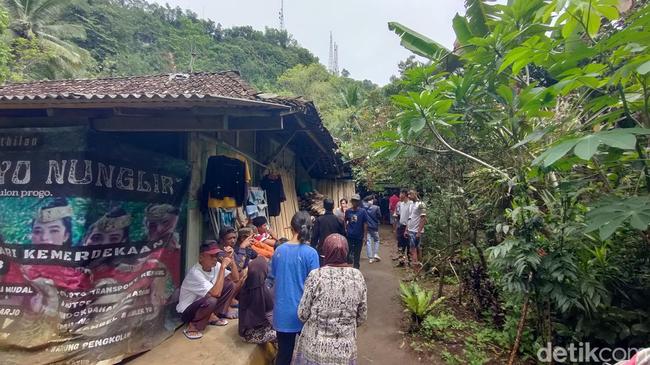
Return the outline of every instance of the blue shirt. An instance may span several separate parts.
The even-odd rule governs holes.
[[[298,317],[298,307],[303,294],[304,283],[309,273],[313,270],[319,268],[319,256],[315,249],[307,244],[299,244],[285,243],[278,247],[274,253],[271,264],[271,274],[274,278],[275,300],[273,314],[273,326],[276,331],[292,333],[301,332],[303,324]]]
[[[364,224],[366,224],[368,220],[366,209],[360,207],[356,210],[353,210],[353,208],[348,209],[345,214],[345,221],[347,225],[347,234],[348,238],[357,239],[363,239],[364,233]]]
[[[380,208],[376,205],[372,205],[367,208],[366,207],[368,218],[367,216],[368,226],[368,230],[373,231],[378,231],[379,229],[379,224],[381,220],[382,215],[381,214]]]

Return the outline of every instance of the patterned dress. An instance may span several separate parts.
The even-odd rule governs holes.
[[[293,365],[353,365],[357,363],[356,328],[367,319],[367,288],[362,274],[359,270],[349,267],[331,267],[327,266],[310,272],[304,286],[304,293],[298,309],[298,314],[301,321],[306,322],[298,339],[294,355]]]

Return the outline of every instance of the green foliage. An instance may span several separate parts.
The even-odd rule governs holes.
[[[151,74],[173,72],[238,70],[244,78],[260,88],[267,90],[274,88],[276,79],[286,70],[298,64],[310,64],[318,61],[309,51],[301,47],[287,32],[274,29],[256,30],[249,26],[222,28],[221,24],[198,18],[197,14],[190,11],[134,0],[121,1],[99,0],[86,3],[81,2],[67,9],[66,17],[69,21],[82,20],[87,28],[87,38],[76,42],[89,51],[97,62],[95,73],[107,76],[118,76],[138,74]]]
[[[394,31],[401,39],[402,46],[419,55],[428,58],[438,60],[446,60],[445,64],[450,71],[459,66],[459,61],[456,55],[442,45],[419,33],[397,22],[389,22],[388,24],[389,30]]]
[[[10,68],[12,59],[10,46],[4,42],[0,42],[0,83],[3,82],[9,78],[11,73]],[[0,4],[0,37],[5,37],[8,30],[9,18],[7,11]]]
[[[407,48],[430,59],[430,64],[410,66],[388,89],[396,111],[384,130],[374,134],[373,155],[362,166],[367,180],[390,177],[391,183],[420,189],[433,209],[423,245],[435,267],[446,267],[451,259],[472,293],[479,315],[489,314],[497,326],[505,326],[513,339],[525,297],[530,303],[529,319],[523,335],[522,352],[533,356],[537,346],[552,340],[555,344],[583,341],[622,347],[647,342],[650,332],[635,324],[648,322],[648,270],[650,168],[649,164],[650,92],[649,86],[650,4],[636,1],[635,8],[620,15],[615,0],[511,0],[504,6],[485,1],[466,1],[467,13],[452,20],[459,47],[452,53],[437,46],[436,42],[397,23],[390,24]],[[447,67],[449,57],[458,60],[454,67]],[[479,362],[479,354],[467,354]]]
[[[346,77],[337,76],[327,71],[323,65],[316,63],[306,65],[298,65],[287,70],[278,78],[276,92],[282,95],[293,96],[300,96],[315,102],[326,126],[332,133],[340,139],[345,150],[352,145],[351,141],[356,137],[367,127],[376,122],[375,115],[382,112],[377,107],[385,107],[386,102],[383,96],[378,96],[377,86],[368,81],[359,81]]]
[[[83,40],[86,36],[85,28],[77,22],[68,22],[64,20],[64,12],[68,7],[77,2],[76,0],[62,0],[58,1],[44,0],[4,0],[5,4],[10,13],[10,28],[14,37],[28,42],[35,40],[38,48],[49,54],[39,62],[31,64],[28,73],[35,78],[50,78],[84,76],[85,67],[92,66],[93,61],[88,52],[75,44],[74,40]],[[29,63],[30,59],[17,58],[16,63]],[[18,51],[13,52],[22,56]]]
[[[603,240],[607,239],[626,222],[629,222],[632,228],[641,231],[645,231],[650,223],[650,197],[646,196],[641,197],[635,196],[621,200],[617,198],[610,197],[605,199],[598,203],[597,207],[586,214],[587,222],[586,232],[599,231],[600,238]]]
[[[212,21],[199,19],[195,13],[139,0],[100,0],[94,1],[72,0],[57,1],[41,0],[3,0],[10,14],[11,38],[0,42],[11,49],[4,54],[0,46],[0,77],[2,77],[3,54],[11,55],[6,62],[11,75],[3,77],[13,79],[74,78],[80,77],[137,75],[176,72],[237,70],[249,81],[264,90],[275,89],[276,80],[286,70],[296,65],[316,63],[317,59],[307,50],[303,48],[285,31],[270,29],[259,31],[247,26],[225,29]]]
[[[438,346],[449,346],[461,353],[453,354],[446,349],[441,352],[442,358],[449,364],[484,364],[495,360],[495,349],[506,348],[509,344],[509,339],[506,332],[494,329],[477,322],[458,319],[455,315],[443,310],[436,314],[428,315],[422,323],[419,334],[427,339],[444,343]]]
[[[411,314],[417,326],[430,313],[437,309],[445,299],[445,297],[441,297],[433,300],[433,291],[428,291],[420,287],[417,283],[414,282],[409,284],[401,283],[400,286],[400,295],[407,312]]]

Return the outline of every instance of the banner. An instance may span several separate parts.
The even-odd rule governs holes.
[[[189,181],[189,167],[185,161],[130,147],[118,138],[77,128],[0,129],[0,355],[2,364],[112,364],[130,355],[152,348],[171,335],[178,324],[175,308],[180,280],[184,203]]]

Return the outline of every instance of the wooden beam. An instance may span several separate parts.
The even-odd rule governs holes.
[[[103,131],[199,131],[214,131],[226,129],[226,118],[222,116],[206,118],[153,118],[149,117],[141,118],[119,117],[96,119],[91,120],[92,125],[96,130]]]
[[[250,108],[239,108],[207,107],[192,107],[190,110],[192,114],[198,116],[219,115],[226,114],[230,116],[239,117],[259,117],[268,118],[273,117],[279,113],[276,111],[271,111],[257,110]]]
[[[303,117],[299,114],[295,116],[298,122],[298,123],[301,127],[307,134],[310,138],[318,147],[323,153],[327,154],[332,153],[332,151],[328,151],[323,145],[315,136],[313,132],[309,129],[306,128],[306,124],[302,118]]]
[[[3,128],[26,127],[55,127],[83,125],[88,125],[88,118],[81,117],[71,118],[62,118],[32,117],[25,117],[21,118],[13,117],[0,117],[0,127]]]
[[[228,115],[227,129],[234,131],[251,131],[274,130],[282,130],[284,126],[283,118],[277,113],[271,117],[240,117]]]
[[[270,158],[266,161],[265,162],[266,165],[270,165],[271,163],[275,161],[276,158],[280,155],[293,139],[296,135],[298,131],[294,131],[292,134],[278,150],[273,153],[271,158]]]

